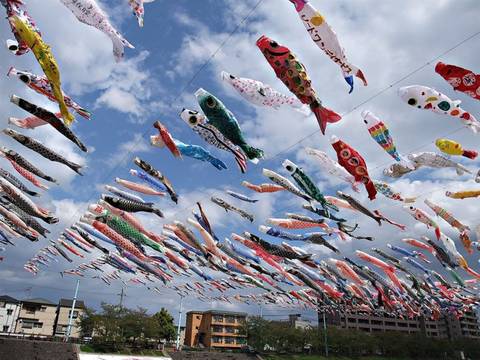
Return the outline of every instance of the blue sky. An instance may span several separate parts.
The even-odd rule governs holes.
[[[371,139],[359,115],[362,110],[373,110],[388,124],[401,152],[434,151],[433,140],[460,129],[450,137],[470,148],[478,147],[478,138],[462,127],[458,120],[410,108],[400,101],[395,91],[400,86],[419,84],[434,87],[455,99],[461,99],[465,109],[480,116],[480,107],[476,101],[460,93],[455,94],[448,84],[433,72],[433,62],[362,106],[357,106],[446,51],[478,30],[475,0],[408,2],[347,1],[312,1],[337,32],[350,60],[364,70],[370,85],[365,88],[358,82],[354,93],[350,95],[338,69],[311,41],[288,0],[264,0],[242,27],[216,52],[257,1],[190,0],[178,1],[158,0],[145,6],[145,28],[139,28],[126,1],[100,1],[116,26],[136,48],[126,50],[125,62],[115,65],[111,51],[111,42],[101,33],[78,22],[59,0],[28,0],[28,7],[59,62],[64,90],[79,103],[94,113],[90,122],[78,117],[74,130],[92,151],[86,156],[48,129],[21,132],[38,139],[88,166],[84,177],[76,176],[67,168],[47,162],[3,137],[1,141],[59,178],[61,184],[42,196],[41,204],[56,211],[61,220],[57,231],[73,222],[102,192],[101,187],[119,177],[133,180],[128,173],[135,155],[149,161],[170,178],[182,199],[177,206],[165,199],[157,204],[167,215],[166,221],[183,220],[199,199],[204,204],[219,237],[246,230],[255,232],[267,217],[282,217],[283,212],[299,212],[301,202],[285,194],[255,196],[262,201],[252,206],[231,200],[256,215],[257,220],[252,226],[233,214],[228,215],[207,201],[212,192],[226,199],[225,189],[249,193],[240,187],[241,181],[265,182],[260,170],[264,167],[283,173],[281,163],[286,157],[302,166],[316,181],[326,194],[334,195],[336,190],[349,191],[342,184],[322,174],[319,167],[302,151],[305,146],[318,148],[336,158],[329,142],[330,135],[335,134],[356,148],[366,158],[372,177],[382,179],[381,170],[391,164],[391,160]],[[265,150],[267,159],[258,165],[250,164],[247,175],[241,175],[229,154],[209,148],[211,152],[226,162],[230,169],[220,172],[209,164],[186,158],[182,161],[175,159],[165,150],[149,147],[148,138],[157,131],[151,126],[155,120],[161,120],[179,140],[208,147],[178,116],[183,107],[198,109],[193,93],[200,86],[221,98],[236,115],[250,143]],[[350,112],[341,123],[328,128],[326,138],[319,134],[316,120],[287,109],[278,111],[254,107],[237,96],[220,78],[220,70],[263,81],[286,93],[284,86],[277,78],[254,43],[264,33],[293,50],[305,64],[321,99],[326,105],[340,113]],[[46,241],[34,244],[18,239],[16,248],[8,248],[0,268],[0,291],[16,297],[39,296],[54,299],[72,294],[75,280],[71,277],[59,278],[58,271],[73,267],[61,260],[34,277],[21,267]],[[380,229],[370,219],[345,213],[348,218],[359,223],[361,233],[373,233],[377,238],[375,246],[381,248],[404,237],[420,237],[426,229],[416,223],[395,203],[380,196],[370,207],[380,209],[392,218],[408,225],[408,232],[401,234],[386,224]],[[424,170],[390,183],[407,196],[445,188],[462,189],[475,187],[472,176],[459,177],[451,169],[434,171]],[[54,105],[24,87],[18,80],[1,77],[0,82],[0,118],[6,128],[7,116],[27,116],[7,100],[13,93],[54,110]],[[165,297],[136,286],[130,286],[126,305],[175,309],[178,302],[173,292],[165,289]],[[115,302],[121,285],[106,286],[100,280],[82,279],[80,295],[91,306],[98,307],[101,301]],[[476,200],[448,200],[441,190],[431,193],[430,198],[446,207],[472,227],[476,226]],[[457,64],[478,72],[479,39],[475,38],[440,58],[444,62]],[[0,50],[0,74],[6,74],[10,66],[41,73],[31,54],[16,59],[3,46]],[[358,241],[338,244],[345,254],[372,246]],[[151,229],[160,229],[163,223],[152,217],[141,216]],[[191,300],[186,308],[226,307],[221,304],[204,304]],[[5,20],[0,25],[1,42],[12,36]],[[331,257],[323,249],[311,246],[309,250],[321,257]],[[474,172],[478,169],[478,161],[460,160]],[[444,231],[454,237],[448,225],[439,221]],[[476,256],[468,260],[478,270]],[[3,159],[0,166],[13,171]],[[309,138],[289,148],[310,134]],[[364,191],[359,199],[367,200]]]

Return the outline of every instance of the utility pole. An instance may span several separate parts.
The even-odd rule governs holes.
[[[121,292],[122,293],[116,294],[120,296],[120,300],[119,305],[120,308],[123,308],[123,300],[125,296],[126,298],[126,295],[124,291],[124,289],[122,286]]]
[[[180,336],[181,322],[183,307],[183,302],[184,296],[180,295],[181,299],[180,303],[179,314],[177,330],[176,345],[176,350],[178,351],[180,348]]]
[[[328,357],[328,343],[327,330],[326,321],[325,310],[324,308],[322,313],[323,321],[324,336],[325,350],[325,356]]]
[[[68,342],[69,338],[71,334],[73,317],[77,299],[79,287],[80,280],[78,278],[77,281],[74,296],[72,303],[72,306],[70,311],[69,320],[65,337],[65,342]]]

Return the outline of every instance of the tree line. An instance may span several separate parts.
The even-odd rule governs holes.
[[[359,330],[328,327],[327,332],[328,351],[330,355],[339,356],[355,357],[375,355],[389,357],[415,359],[460,359],[460,351],[463,351],[467,359],[480,359],[480,341],[472,339],[462,339],[454,340],[429,338],[419,334],[409,334],[394,332],[385,332],[369,333]],[[248,334],[248,344],[260,352],[289,353],[287,354],[300,353],[325,354],[325,334],[323,329],[314,328],[298,329],[291,327],[288,322],[271,321],[258,317],[250,317],[246,324],[246,330]]]
[[[163,341],[171,341],[175,339],[176,335],[176,330],[174,325],[173,318],[167,310],[163,308],[158,312],[152,315],[147,314],[147,310],[143,308],[130,309],[116,305],[102,303],[100,312],[92,309],[87,309],[81,318],[80,323],[83,337],[91,338],[91,347],[98,352],[119,352],[127,350],[132,350],[155,349]]]

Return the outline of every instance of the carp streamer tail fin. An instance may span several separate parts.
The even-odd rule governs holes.
[[[315,102],[310,105],[312,111],[315,115],[319,124],[322,134],[325,135],[325,131],[328,123],[335,123],[341,120],[341,116],[332,110],[321,106],[319,102]]]

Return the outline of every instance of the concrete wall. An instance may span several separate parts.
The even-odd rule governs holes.
[[[13,360],[78,360],[77,348],[75,345],[58,342],[36,341],[7,338],[0,338],[0,359]]]

